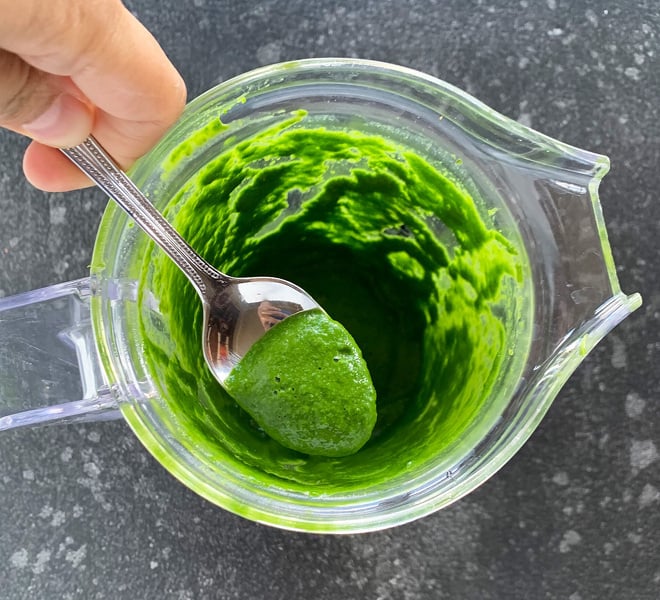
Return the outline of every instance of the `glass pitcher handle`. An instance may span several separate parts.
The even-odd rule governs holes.
[[[92,294],[91,279],[85,278],[0,299],[0,431],[23,426],[31,426],[55,422],[75,422],[119,418],[121,414],[109,383],[99,363],[90,318],[89,301]]]

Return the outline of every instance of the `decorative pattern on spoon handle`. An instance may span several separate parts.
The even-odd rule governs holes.
[[[80,145],[60,150],[88,175],[102,189],[125,210],[128,214],[168,255],[181,268],[198,290],[199,294],[204,294],[207,286],[200,273],[215,281],[223,281],[228,279],[202,259],[185,241],[116,164],[94,138],[90,136]]]

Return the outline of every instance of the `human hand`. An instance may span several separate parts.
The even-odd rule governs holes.
[[[291,314],[291,312],[285,312],[276,304],[266,300],[261,302],[260,303],[257,309],[258,316],[265,330],[268,330]]]
[[[92,133],[124,169],[153,146],[179,115],[185,103],[186,92],[183,80],[153,37],[119,0],[0,0],[0,126],[26,135],[34,140],[26,150],[23,167],[27,179],[35,186],[47,191],[64,191],[88,186],[92,183],[56,148],[77,145]]]

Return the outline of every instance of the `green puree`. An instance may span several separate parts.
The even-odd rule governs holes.
[[[487,226],[470,193],[421,155],[380,135],[324,128],[303,112],[244,140],[232,139],[184,184],[168,205],[167,215],[186,240],[212,264],[235,276],[272,275],[298,283],[350,332],[364,355],[377,393],[377,420],[369,441],[357,453],[340,457],[319,456],[288,449],[270,436],[217,383],[205,363],[201,349],[202,307],[192,287],[165,255],[152,247],[144,258],[141,287],[142,319],[146,359],[169,412],[177,416],[177,438],[211,464],[224,464],[251,480],[304,493],[344,493],[424,472],[430,465],[470,448],[489,430],[502,407],[492,406],[490,396],[504,358],[515,351],[503,320],[514,321],[508,308],[522,287],[522,264],[512,244],[496,228]],[[171,155],[170,169],[198,142],[193,136]],[[153,318],[145,289],[158,298],[158,318]],[[224,136],[223,125],[218,121],[215,128]]]
[[[368,441],[376,421],[376,395],[367,367],[357,346],[346,330],[319,309],[293,314],[271,329],[251,347],[230,374],[225,383],[231,395],[255,420],[269,436],[288,448],[309,454],[325,456],[344,456],[356,452]]]

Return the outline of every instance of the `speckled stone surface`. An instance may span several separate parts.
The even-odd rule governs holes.
[[[528,443],[492,480],[450,508],[415,523],[379,533],[340,537],[293,534],[254,524],[215,508],[178,483],[150,457],[121,421],[14,431],[0,435],[0,598],[7,599],[329,599],[417,600],[472,599],[654,600],[660,596],[660,201],[660,13],[655,1],[609,2],[582,0],[505,1],[425,0],[255,0],[250,2],[137,0],[127,3],[155,34],[188,82],[191,96],[242,71],[270,62],[313,56],[357,56],[399,63],[432,73],[469,91],[499,111],[566,142],[611,156],[613,168],[601,187],[602,205],[623,290],[641,292],[646,304],[601,343],[569,381]],[[19,168],[25,141],[7,132],[0,133],[0,295],[8,295],[85,275],[104,200],[100,193],[42,194],[24,182]]]

